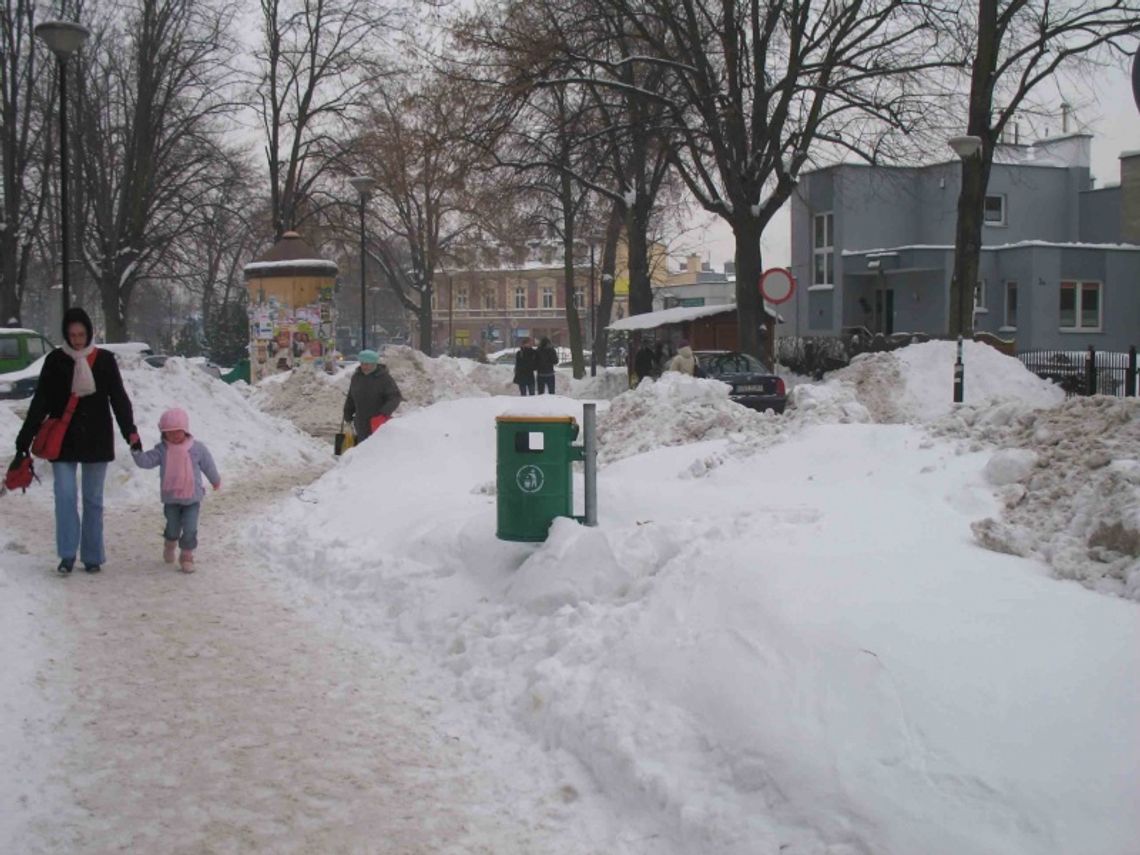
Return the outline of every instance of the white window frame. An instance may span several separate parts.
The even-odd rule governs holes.
[[[461,286],[456,293],[455,304],[455,309],[466,310],[469,308],[469,294],[467,286]]]
[[[1070,332],[1085,333],[1103,331],[1104,303],[1104,296],[1103,283],[1095,280],[1061,280],[1058,293],[1059,331],[1065,333]],[[1060,299],[1066,285],[1075,287],[1074,326],[1062,326],[1060,316]],[[1097,294],[1097,311],[1098,317],[1094,326],[1083,326],[1083,315],[1082,304],[1086,290],[1095,290]]]
[[[586,301],[585,298],[585,286],[575,286],[574,295],[574,304],[576,309],[584,309]]]
[[[496,307],[496,290],[493,284],[492,286],[485,287],[482,293],[482,308],[486,310],[494,310]]]
[[[1014,280],[1007,280],[1005,284],[1003,306],[1003,330],[1013,331],[1017,329],[1017,323],[1018,283]],[[1012,292],[1014,310],[1011,317],[1010,306],[1010,296]]]
[[[527,287],[521,285],[514,288],[514,309],[527,309]]]
[[[826,285],[834,285],[835,273],[834,232],[834,215],[832,211],[815,214],[812,219],[812,254],[811,287]],[[818,223],[823,222],[823,244],[817,244],[817,237],[819,233]],[[822,264],[822,281],[817,281],[817,274],[821,268],[817,258]]]
[[[1007,226],[1008,216],[1007,198],[1006,194],[986,194],[984,198],[983,209],[983,222],[985,226],[998,227],[1003,227]],[[996,199],[1000,201],[1000,218],[996,220],[989,219],[986,212],[985,203],[991,199]]]
[[[540,307],[544,309],[550,309],[555,308],[555,303],[554,290],[553,286],[542,286],[540,294]]]

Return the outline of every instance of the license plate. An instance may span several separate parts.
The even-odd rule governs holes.
[[[736,392],[741,393],[757,393],[764,394],[768,392],[767,388],[762,385],[743,385],[737,387]]]

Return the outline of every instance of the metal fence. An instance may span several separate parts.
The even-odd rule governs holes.
[[[1131,346],[1127,352],[1097,352],[1091,344],[1086,351],[1039,350],[1017,353],[1018,357],[1028,370],[1061,386],[1068,397],[1100,394],[1134,398],[1137,394],[1137,352],[1135,346]]]

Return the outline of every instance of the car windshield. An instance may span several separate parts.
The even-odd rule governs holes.
[[[754,357],[745,353],[736,352],[732,353],[718,353],[703,355],[699,357],[701,365],[707,372],[717,375],[726,374],[744,374],[748,373],[761,374],[768,374],[769,372],[766,366]]]

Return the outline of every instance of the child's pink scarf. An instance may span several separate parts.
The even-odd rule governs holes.
[[[182,443],[177,444],[164,440],[166,447],[166,463],[162,483],[163,492],[175,498],[188,499],[194,496],[196,486],[194,467],[189,453],[195,441],[188,434]]]

